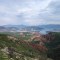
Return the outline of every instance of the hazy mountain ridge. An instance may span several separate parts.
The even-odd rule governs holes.
[[[0,26],[0,31],[13,31],[17,32],[18,31],[23,31],[21,30],[26,31],[38,31],[45,30],[49,31],[53,30],[51,31],[55,30],[56,31],[60,31],[60,25],[54,24],[51,24],[47,25],[42,25],[36,26],[32,26],[20,25],[8,25]]]

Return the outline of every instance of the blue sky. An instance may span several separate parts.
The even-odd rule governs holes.
[[[60,24],[60,0],[0,0],[0,25],[14,24],[15,25],[36,25],[49,24]]]

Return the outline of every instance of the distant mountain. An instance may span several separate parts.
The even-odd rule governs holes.
[[[38,26],[31,26],[19,25],[3,25],[5,26],[0,26],[0,32],[9,32],[14,31],[12,32],[23,31],[41,31],[39,30],[43,29]]]
[[[59,28],[60,30],[60,25],[58,24],[49,24],[47,25],[38,25],[41,27],[46,29],[47,28],[51,29],[49,28],[53,29],[52,28],[56,29]]]
[[[46,33],[51,31],[54,32],[60,32],[60,25],[56,24],[51,24],[47,25],[38,25],[44,29],[41,31],[41,33],[46,34]]]
[[[48,24],[50,25],[45,25],[33,26],[20,25],[8,25],[0,26],[0,33],[1,31],[3,32],[7,31],[6,32],[14,31],[12,32],[16,32],[19,31],[17,32],[22,31],[39,31],[37,32],[43,31],[41,32],[46,31],[60,31],[60,25],[54,24]]]
[[[5,27],[4,26],[0,26],[0,29],[5,29]]]

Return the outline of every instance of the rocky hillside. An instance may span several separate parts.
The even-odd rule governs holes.
[[[47,59],[47,57],[45,53],[42,53],[37,50],[36,50],[33,48],[28,44],[26,42],[19,39],[15,37],[8,35],[4,34],[0,34],[0,60],[43,60]]]
[[[56,60],[60,59],[60,33],[52,32],[47,33],[49,34],[43,35],[42,35],[38,33],[24,33],[22,34],[23,33],[20,34],[19,32],[18,36],[19,34],[18,38],[17,35],[16,37],[17,33],[16,35],[10,33],[9,35],[9,33],[7,34],[1,33],[0,36],[0,59],[3,60],[8,60],[8,59],[12,60],[10,59],[15,60],[52,60],[50,59]],[[23,35],[21,36],[20,37],[21,34]],[[28,37],[30,38],[25,38]]]
[[[60,32],[49,32],[48,34],[44,35],[37,36],[33,37],[33,38],[30,44],[33,48],[37,49],[38,51],[45,52],[49,58],[51,58],[55,60],[60,60]]]

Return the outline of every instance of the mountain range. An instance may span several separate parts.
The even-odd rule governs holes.
[[[56,24],[51,24],[47,25],[43,25],[33,26],[19,25],[6,25],[0,26],[0,32],[11,32],[11,31],[15,32],[26,31],[30,31],[28,32],[33,31],[39,31],[37,32],[44,31],[60,31],[60,25]]]

